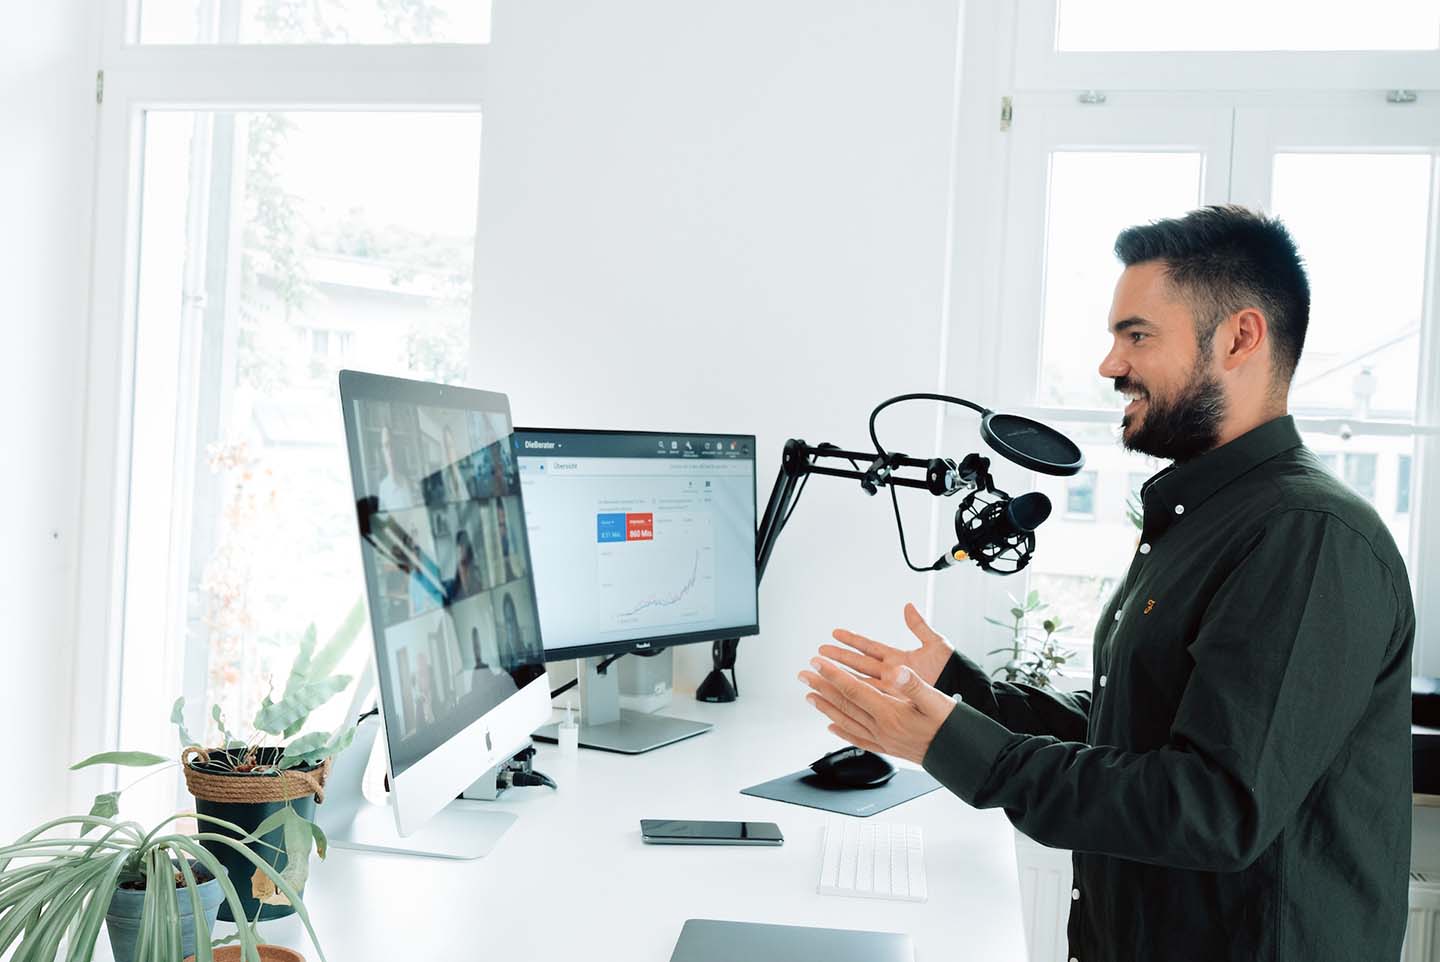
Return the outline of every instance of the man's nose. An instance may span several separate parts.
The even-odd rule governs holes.
[[[1102,360],[1098,369],[1100,376],[1111,379],[1126,376],[1130,370],[1129,365],[1117,356],[1116,352],[1112,350]]]

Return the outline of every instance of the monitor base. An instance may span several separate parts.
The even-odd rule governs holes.
[[[478,810],[484,803],[459,800],[447,806],[428,820],[420,830],[410,836],[400,836],[395,826],[394,816],[387,806],[369,804],[355,816],[343,830],[327,833],[329,843],[333,848],[459,860],[473,860],[489,855],[504,834],[518,818],[510,813]]]
[[[711,730],[712,724],[621,709],[618,720],[596,725],[582,724],[579,728],[579,745],[589,748],[625,754],[640,754]],[[558,742],[557,724],[550,724],[536,731],[534,737],[540,741]]]
[[[512,814],[490,810],[483,801],[456,800],[439,811],[416,832],[407,836],[400,835],[389,803],[373,803],[364,796],[364,778],[380,728],[377,718],[371,717],[359,722],[353,744],[336,757],[325,787],[325,802],[317,807],[316,819],[326,834],[329,844],[334,848],[438,858],[467,860],[487,856],[518,817]],[[369,678],[363,678],[355,704],[364,703]],[[494,769],[482,776],[494,783]]]

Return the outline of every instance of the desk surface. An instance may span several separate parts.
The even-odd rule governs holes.
[[[708,706],[679,694],[665,713],[715,723],[708,733],[642,755],[625,756],[587,750],[566,757],[553,745],[539,745],[535,767],[556,779],[561,790],[519,788],[495,803],[466,803],[514,812],[520,818],[486,859],[456,862],[336,850],[313,867],[305,900],[331,962],[411,959],[600,960],[667,962],[685,918],[698,917],[904,932],[913,936],[919,961],[1022,962],[1025,954],[1013,831],[1000,811],[977,812],[942,789],[876,816],[878,820],[920,824],[924,828],[929,902],[911,903],[817,895],[824,812],[738,794],[740,789],[803,767],[838,743],[803,703],[798,687],[794,707],[745,702]],[[642,844],[637,826],[641,817],[776,821],[787,839],[781,847],[657,846]],[[265,938],[307,950],[299,924],[293,919],[261,925]]]

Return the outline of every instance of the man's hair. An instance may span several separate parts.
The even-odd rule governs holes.
[[[1167,279],[1194,310],[1200,347],[1207,350],[1219,323],[1244,308],[1260,309],[1268,323],[1276,383],[1287,386],[1298,363],[1308,329],[1310,294],[1306,271],[1290,234],[1280,221],[1237,205],[1203,207],[1180,217],[1127,228],[1118,235],[1114,252],[1126,267],[1157,261],[1163,263]]]

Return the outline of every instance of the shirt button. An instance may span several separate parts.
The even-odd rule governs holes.
[[[1103,675],[1097,680],[1101,688],[1105,687],[1107,683],[1107,676]]]
[[[1183,515],[1185,511],[1185,505],[1177,504],[1174,509],[1174,513],[1177,515]]]
[[[1139,547],[1139,552],[1143,555],[1148,555],[1151,550],[1151,545],[1148,543],[1142,543]]]
[[[1079,899],[1080,895],[1078,888],[1073,888],[1071,893],[1072,901]]]
[[[1121,620],[1121,611],[1117,610],[1114,615],[1114,620],[1117,622]]]

